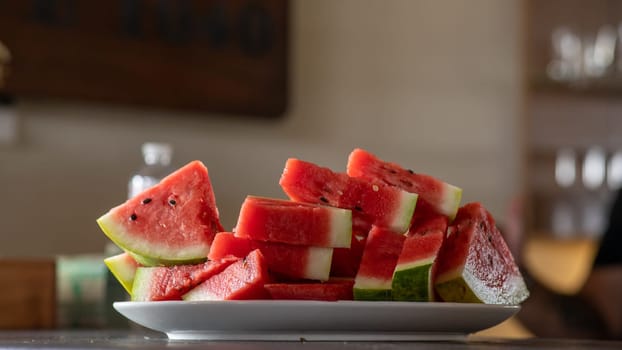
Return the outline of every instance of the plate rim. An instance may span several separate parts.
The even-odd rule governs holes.
[[[387,340],[404,341],[429,340],[461,337],[482,330],[492,327],[510,318],[520,310],[522,305],[440,302],[364,301],[340,300],[336,301],[294,300],[241,300],[227,301],[219,300],[189,301],[178,300],[174,301],[113,301],[113,307],[126,318],[144,327],[164,333],[172,340],[262,340],[289,341],[303,339],[313,341],[383,341]],[[416,320],[412,326],[379,325],[378,320],[364,321],[345,315],[347,311],[359,315],[371,315],[375,318],[386,320],[396,316],[401,320]],[[350,317],[353,323],[342,328],[314,327],[325,319],[317,317],[322,312],[333,313],[333,322],[342,323]],[[224,320],[196,323],[197,316],[203,312],[230,313],[228,319]],[[249,326],[248,322],[270,322],[271,315],[279,315],[285,317],[287,325],[281,328],[276,325],[283,324],[283,319],[273,316],[275,325],[264,328],[263,324],[255,328],[255,323]],[[178,315],[181,313],[189,318],[183,322],[177,323],[163,315]],[[425,317],[419,315],[433,315],[438,311],[439,316],[428,324],[420,321]],[[453,311],[466,316],[461,321],[459,315],[457,322],[468,326],[454,326]],[[251,320],[235,321],[247,312]],[[481,312],[481,317],[469,318]],[[312,315],[305,318],[305,315],[308,310]],[[364,323],[365,327],[360,326],[360,322]],[[369,328],[372,324],[377,328]],[[448,320],[453,321],[445,325]]]

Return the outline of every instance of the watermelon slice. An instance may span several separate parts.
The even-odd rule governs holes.
[[[200,161],[193,161],[166,177],[161,182],[111,210],[97,220],[102,230],[112,241],[125,250],[155,261],[161,261],[165,264],[176,264],[197,262],[205,259],[215,233],[223,230],[221,226],[213,192],[207,169]]]
[[[407,235],[394,272],[392,284],[392,292],[393,300],[400,301],[433,301],[434,297],[432,277],[433,276],[432,269],[447,230],[448,218],[442,215],[437,215],[411,229]]]
[[[211,260],[217,260],[230,255],[238,257],[244,257],[252,251],[258,249],[262,252],[270,271],[293,279],[307,279],[325,281],[329,279],[330,270],[332,259],[333,249],[329,248],[286,244],[277,242],[269,242],[253,240],[245,238],[235,237],[233,233],[227,232],[222,232],[217,234],[214,240],[208,257]]]
[[[241,208],[235,231],[235,236],[257,240],[324,247],[339,247],[346,248],[350,247],[352,228],[351,211],[337,208],[270,198],[247,196]]]
[[[355,279],[354,290],[354,300],[392,300],[392,280],[394,271],[405,240],[405,235],[398,235],[391,231],[374,226],[369,233],[366,242],[360,266]]]
[[[294,201],[328,205],[360,212],[368,217],[374,225],[391,230],[398,233],[405,233],[410,225],[417,201],[417,194],[410,193],[399,189],[393,186],[389,186],[379,183],[375,184],[359,179],[350,177],[344,173],[336,173],[329,169],[312,163],[290,158],[287,163],[280,179],[280,185],[287,195]]]
[[[241,259],[232,257],[228,257],[215,261],[208,261],[204,263],[189,265],[181,265],[166,267],[141,267],[137,268],[133,285],[131,296],[132,301],[150,301],[173,300],[181,300],[183,295],[201,283],[224,270],[230,265]]]
[[[419,199],[417,206],[416,217],[425,216],[432,213],[437,213],[442,214],[453,220],[456,214],[460,204],[462,193],[462,189],[447,183],[441,181],[431,176],[414,172],[406,169],[395,163],[384,161],[378,158],[374,155],[362,149],[356,149],[349,155],[347,167],[347,174],[353,177],[365,179],[374,183],[382,183],[398,187],[406,191],[419,194]]]
[[[269,297],[263,285],[269,281],[267,266],[262,254],[259,250],[254,250],[244,258],[232,264],[220,273],[208,279],[184,295],[183,299],[188,301],[199,300],[230,300],[265,299]]]
[[[134,279],[137,268],[141,265],[128,253],[124,252],[104,259],[105,264],[114,276],[129,294],[131,294]]]
[[[487,210],[479,203],[470,203],[460,208],[453,223],[448,229],[446,240],[439,251],[435,283],[435,289],[443,300],[453,302],[474,302],[490,304],[505,304],[516,305],[525,300],[529,294],[521,274],[504,240],[496,226],[493,218]]]
[[[353,299],[353,282],[350,278],[349,280],[344,279],[342,280],[333,280],[323,283],[269,283],[264,286],[270,295],[272,299],[289,300],[311,300],[326,301],[349,300]]]

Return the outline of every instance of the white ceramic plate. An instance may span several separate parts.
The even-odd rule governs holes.
[[[396,341],[409,340],[442,340],[462,338],[471,333],[491,327],[509,318],[519,310],[520,306],[511,306],[457,303],[381,302],[341,301],[333,302],[311,301],[292,301],[252,300],[246,301],[206,301],[114,302],[114,308],[130,320],[145,327],[166,333],[170,339],[249,340],[320,340],[361,341],[384,340]]]

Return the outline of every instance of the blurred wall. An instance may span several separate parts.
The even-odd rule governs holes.
[[[521,189],[521,128],[520,7],[519,0],[436,1],[363,1],[298,1],[291,3],[291,101],[287,116],[273,121],[247,118],[80,103],[67,103],[22,99],[19,106],[21,138],[17,145],[0,145],[0,255],[42,255],[102,251],[106,240],[94,221],[108,209],[124,200],[128,176],[141,164],[140,143],[153,139],[173,143],[178,166],[194,158],[204,161],[209,169],[224,224],[229,228],[234,225],[241,202],[246,194],[283,196],[277,182],[287,157],[298,157],[344,171],[348,153],[355,147],[364,147],[382,157],[464,187],[464,201],[480,200],[502,221],[508,201]]]

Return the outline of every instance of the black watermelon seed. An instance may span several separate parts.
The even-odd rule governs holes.
[[[395,169],[391,169],[389,170],[391,174],[397,174],[397,171],[393,170]]]
[[[363,210],[362,207],[358,206],[357,204],[354,208],[356,210],[360,212],[364,211]]]
[[[176,205],[176,201],[174,199],[170,199],[169,202],[169,203],[171,206],[175,206]]]
[[[328,203],[329,201],[323,196],[321,196],[320,198],[320,202],[321,201],[325,203]]]
[[[407,170],[410,174],[414,174],[414,171],[410,169]]]
[[[147,204],[151,202],[153,200],[150,198],[145,198],[142,202],[142,204]]]
[[[137,219],[137,215],[134,213],[130,216],[130,220],[133,221],[135,221]]]

